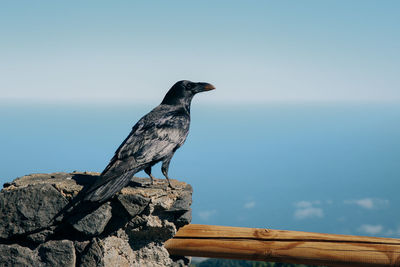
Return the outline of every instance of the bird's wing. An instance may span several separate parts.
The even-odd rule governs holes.
[[[183,144],[188,134],[190,118],[188,114],[174,110],[159,110],[155,109],[144,117],[133,127],[131,132],[117,150],[114,156],[99,178],[87,189],[85,199],[92,201],[102,201],[122,189],[129,181],[132,175],[148,166],[149,163],[156,163],[172,153]]]
[[[183,144],[188,133],[189,123],[187,115],[176,111],[171,111],[154,114],[150,113],[141,119],[133,128],[131,132],[125,140],[116,151],[114,156],[101,175],[115,177],[120,175],[125,172],[152,162],[157,162],[174,151]]]

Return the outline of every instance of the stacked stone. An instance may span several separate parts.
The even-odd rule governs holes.
[[[178,228],[191,222],[191,210],[192,190],[191,186],[185,183],[173,180],[174,189],[170,189],[164,180],[156,180],[155,185],[150,185],[148,178],[133,178],[129,185],[110,200],[90,212],[83,211],[76,216],[65,220],[56,216],[69,204],[85,185],[89,184],[98,177],[99,173],[73,173],[36,174],[27,175],[5,184],[0,194],[0,256],[0,266],[137,266],[185,266],[189,265],[189,259],[184,257],[178,258],[170,256],[162,244],[174,236]]]

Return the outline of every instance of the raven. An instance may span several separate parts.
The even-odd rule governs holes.
[[[168,175],[168,168],[175,151],[184,143],[188,134],[190,122],[190,107],[193,96],[198,93],[215,89],[214,86],[208,83],[200,82],[196,83],[190,81],[184,80],[175,83],[165,96],[160,105],[159,105],[139,120],[133,127],[131,132],[118,148],[107,166],[96,181],[86,190],[82,200],[97,203],[102,203],[119,191],[129,183],[131,177],[136,173],[143,170],[150,176],[151,182],[153,184],[154,179],[151,173],[152,166],[159,162],[163,162],[161,169],[163,174],[166,178],[169,186],[172,188]]]

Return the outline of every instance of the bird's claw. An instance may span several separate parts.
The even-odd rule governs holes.
[[[169,182],[171,181],[168,181],[168,187],[173,190],[177,188],[173,187],[175,186],[171,186],[173,185]]]

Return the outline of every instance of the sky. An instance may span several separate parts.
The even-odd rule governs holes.
[[[186,144],[176,152],[170,167],[170,177],[186,181],[194,187],[193,219],[195,223],[393,237],[400,237],[399,189],[400,131],[400,1],[342,0],[312,1],[210,1],[6,1],[1,2],[0,17],[0,183],[29,173],[66,171],[102,171],[118,146],[138,119],[160,103],[165,93],[177,80],[208,81],[218,89],[196,96],[193,101],[191,129]],[[162,177],[159,166],[152,169],[156,177]]]
[[[2,1],[0,12],[0,74],[0,101],[54,101],[70,103],[78,102],[153,103],[159,101],[162,95],[176,81],[184,79],[212,82],[218,89],[212,97],[201,100],[206,103],[261,103],[273,101],[307,102],[326,101],[392,102],[400,100],[400,36],[399,1],[393,1],[225,1],[92,1]]]

